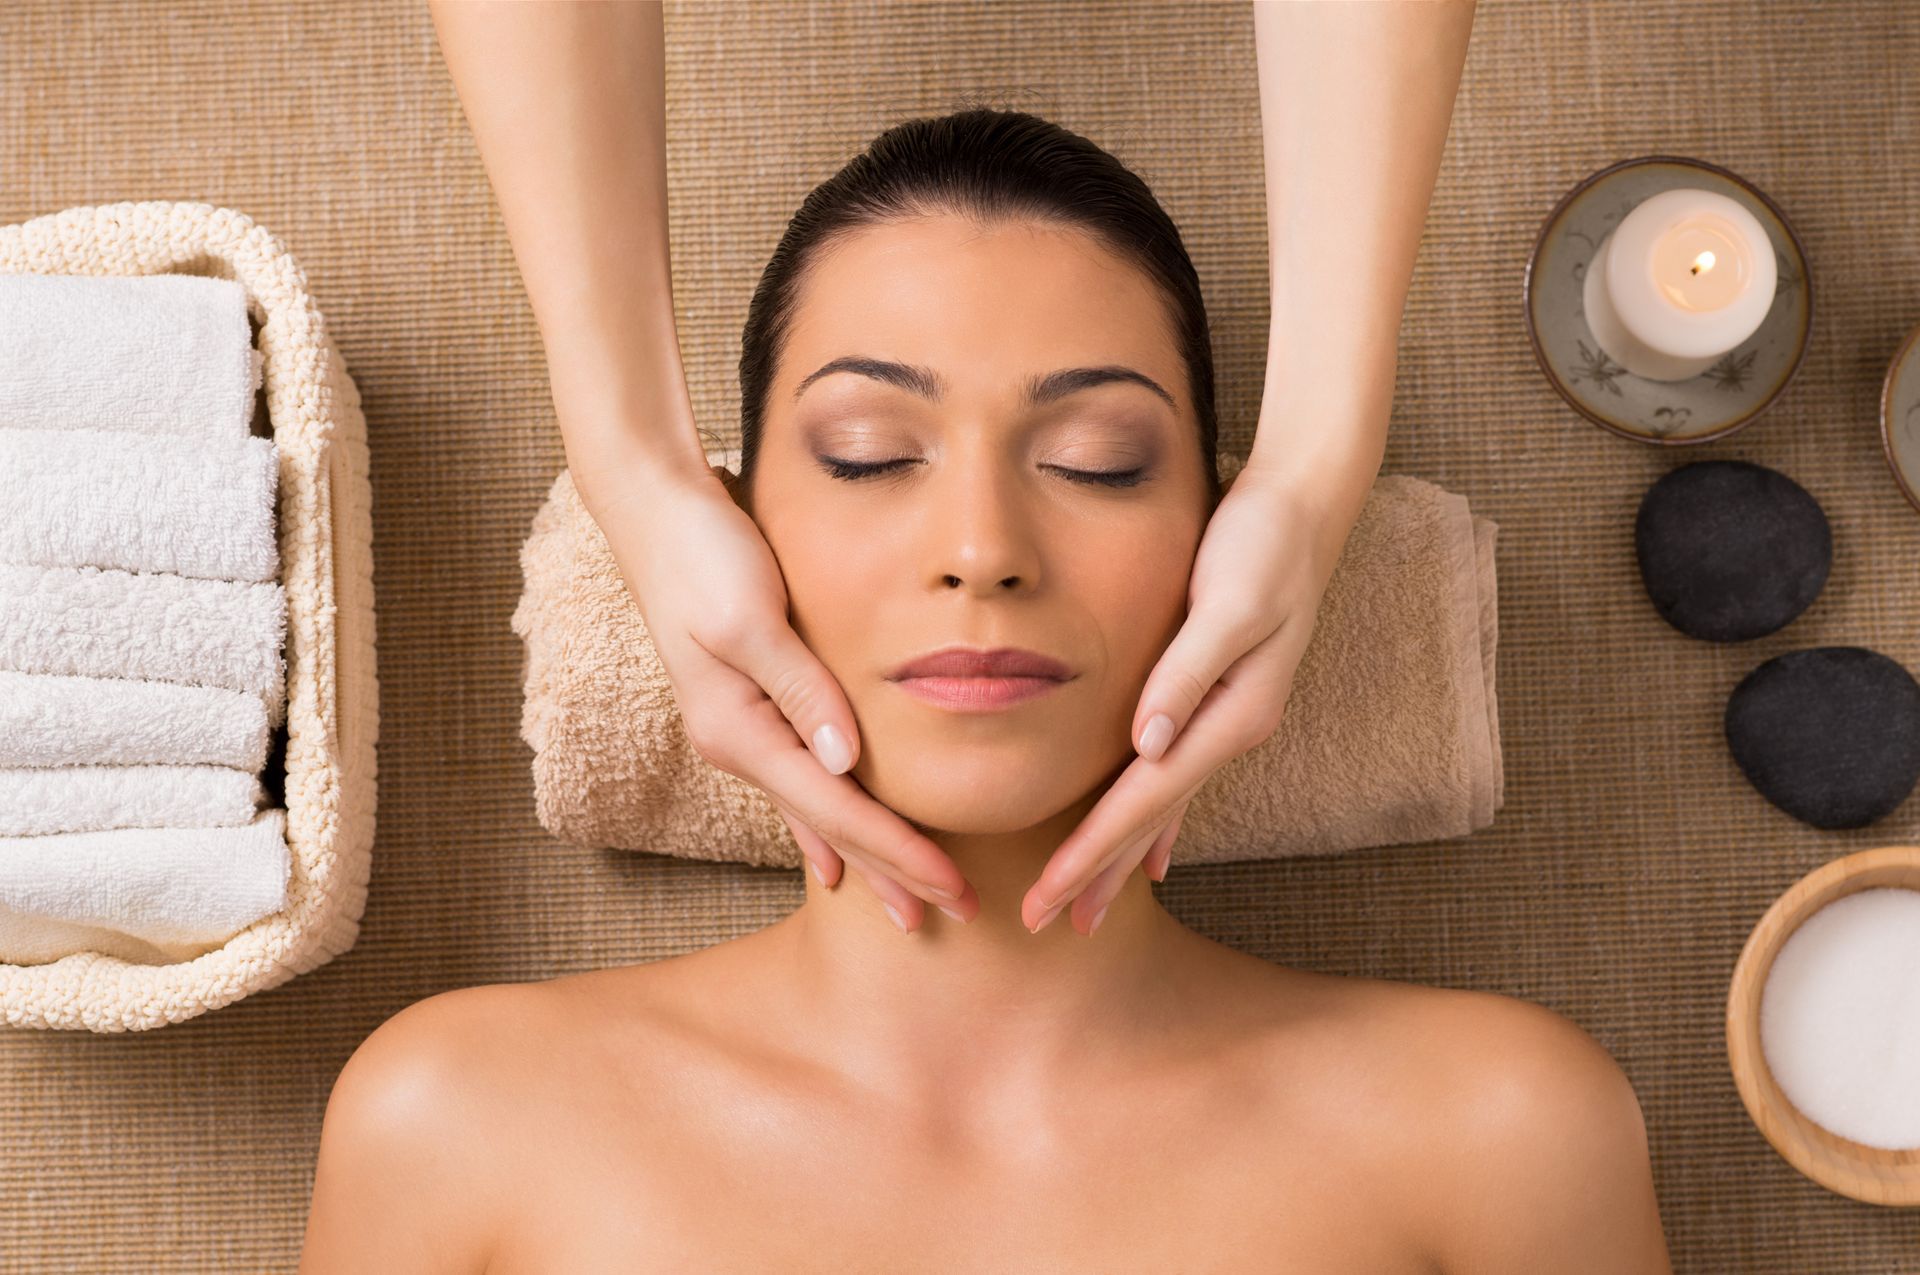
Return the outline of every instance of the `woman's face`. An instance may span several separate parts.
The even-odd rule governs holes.
[[[859,230],[816,257],[803,283],[767,405],[751,489],[740,494],[780,562],[795,628],[848,694],[863,742],[854,776],[883,804],[929,829],[983,833],[1025,829],[1067,808],[1110,779],[1133,753],[1130,725],[1145,678],[1183,620],[1190,569],[1210,508],[1187,379],[1161,295],[1145,274],[1079,230],[1020,221],[988,228],[944,214]],[[1055,662],[1055,677],[901,677],[903,665],[954,648],[1021,648]]]

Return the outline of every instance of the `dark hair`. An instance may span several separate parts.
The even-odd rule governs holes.
[[[742,400],[740,478],[750,481],[778,357],[782,350],[800,283],[814,255],[836,238],[862,227],[945,211],[970,216],[981,222],[1023,218],[1073,226],[1089,232],[1113,252],[1139,265],[1157,283],[1165,298],[1187,371],[1210,502],[1220,497],[1214,374],[1209,325],[1197,274],[1175,225],[1142,180],[1110,153],[1081,136],[1027,112],[974,107],[938,117],[908,120],[890,127],[831,177],[809,192],[774,250],[749,303],[739,366]]]

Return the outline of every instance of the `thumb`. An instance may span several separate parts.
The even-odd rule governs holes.
[[[839,683],[784,618],[762,627],[741,653],[736,666],[761,686],[828,772],[839,775],[851,769],[858,759],[859,740],[852,710]]]
[[[1134,724],[1134,738],[1138,754],[1150,761],[1160,759],[1226,669],[1245,652],[1241,626],[1223,621],[1217,614],[1197,610],[1190,613],[1154,667],[1144,685]]]

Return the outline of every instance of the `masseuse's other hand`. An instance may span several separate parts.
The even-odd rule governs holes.
[[[1138,754],[1057,850],[1023,902],[1022,920],[1037,931],[1052,909],[1070,906],[1073,928],[1085,935],[1143,861],[1149,876],[1162,881],[1185,808],[1196,790],[1219,766],[1268,739],[1281,721],[1295,673],[1316,622],[1318,607],[1351,525],[1312,499],[1300,474],[1256,468],[1251,462],[1231,482],[1206,527],[1195,557],[1187,618],[1147,679],[1132,727]]]
[[[691,742],[706,761],[760,788],[774,800],[824,887],[835,887],[849,861],[909,931],[924,920],[923,898],[967,921],[977,914],[980,900],[946,852],[863,789],[849,774],[860,746],[852,711],[837,681],[794,631],[787,616],[788,597],[777,561],[757,526],[731,495],[732,474],[718,468],[616,483],[581,498],[602,530],[660,654]]]

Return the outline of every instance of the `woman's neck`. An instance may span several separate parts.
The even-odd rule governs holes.
[[[805,873],[807,896],[800,909],[764,932],[760,960],[772,959],[776,1012],[805,1034],[804,1051],[866,1089],[921,1110],[1000,1099],[1013,1103],[1083,1085],[1103,1059],[1124,1066],[1177,1020],[1183,1008],[1183,979],[1206,942],[1163,909],[1143,872],[1134,871],[1091,938],[1074,930],[1068,908],[1036,935],[1019,918],[1021,901],[1057,847],[1093,804],[1092,796],[1040,825],[1014,833],[985,835],[932,834],[980,895],[981,911],[970,924],[954,921],[929,904],[920,930],[903,934],[850,863],[832,892]]]

